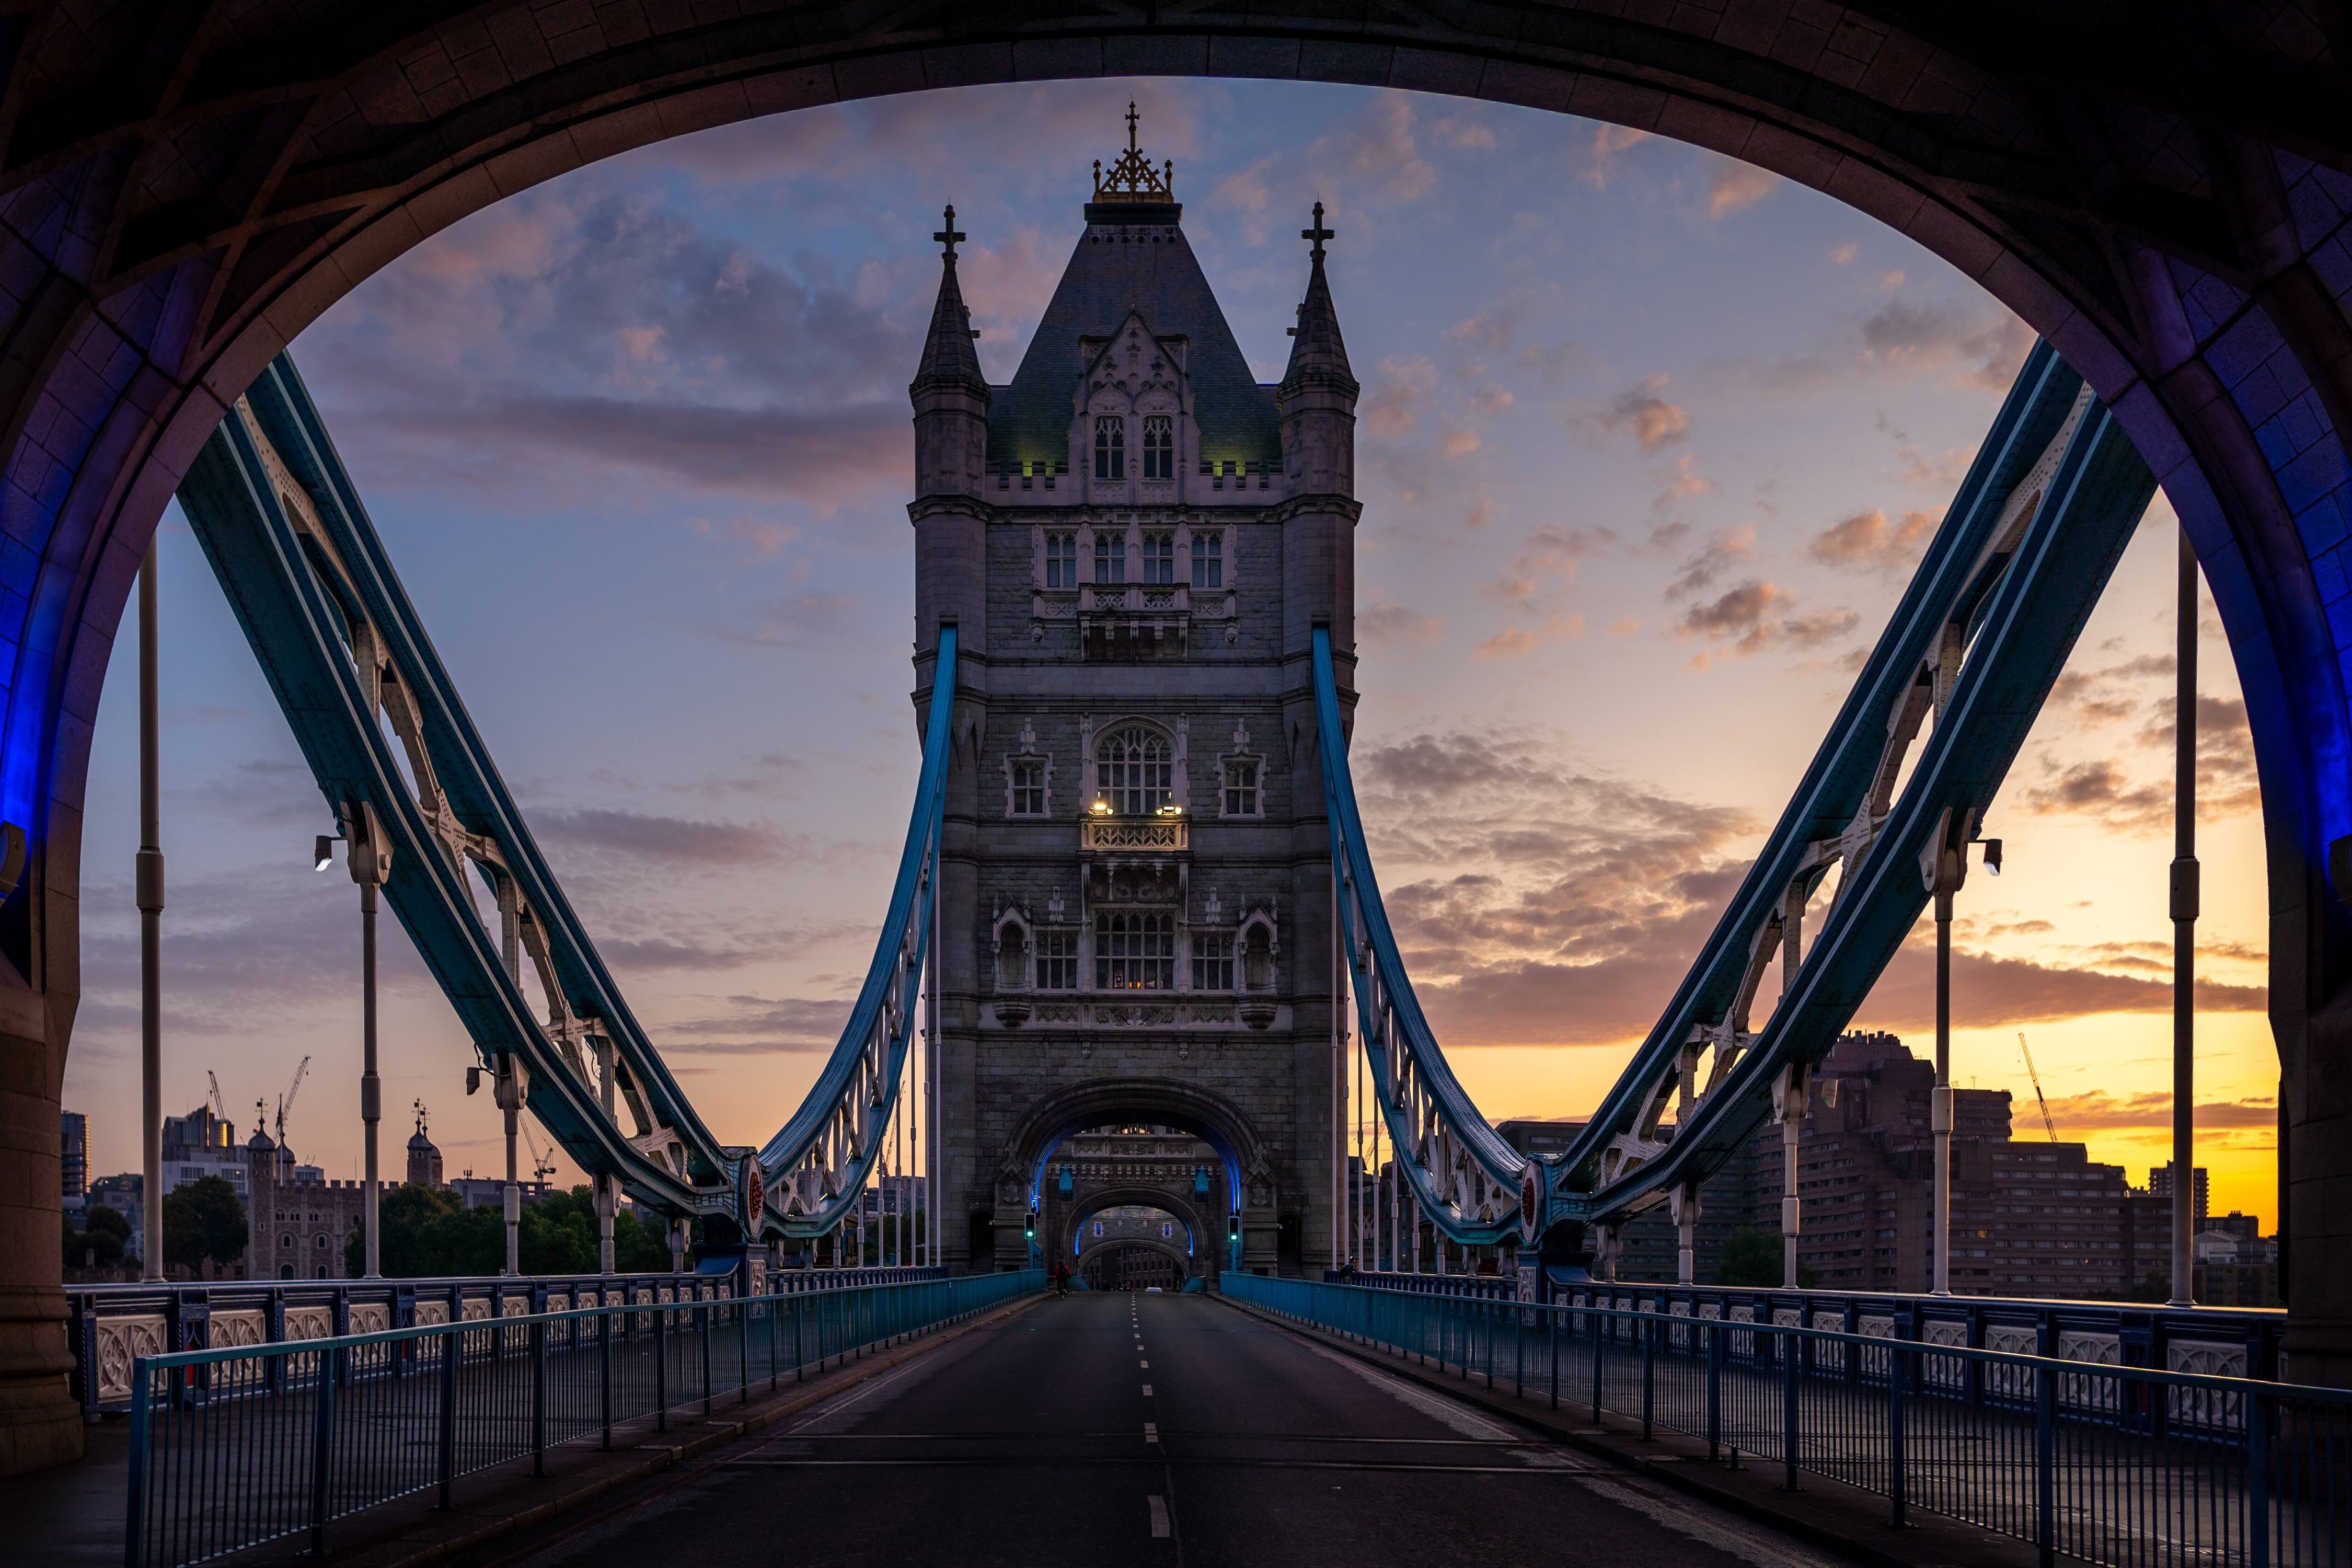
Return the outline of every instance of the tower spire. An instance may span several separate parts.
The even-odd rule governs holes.
[[[918,374],[910,391],[919,398],[926,387],[961,386],[976,389],[984,402],[988,392],[973,344],[968,310],[961,295],[955,246],[969,237],[956,227],[954,207],[945,207],[943,228],[931,237],[942,245],[942,276]]]
[[[1336,232],[1325,226],[1323,203],[1314,204],[1312,226],[1299,232],[1310,244],[1310,277],[1293,332],[1294,345],[1281,389],[1282,399],[1288,407],[1295,390],[1303,391],[1311,384],[1327,384],[1334,389],[1341,387],[1351,406],[1359,389],[1349,363],[1325,269],[1325,242],[1336,237]]]

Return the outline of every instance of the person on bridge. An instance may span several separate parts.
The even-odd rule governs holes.
[[[1057,1297],[1067,1297],[1071,1271],[1066,1262],[1056,1260],[1050,1276],[1055,1288]]]

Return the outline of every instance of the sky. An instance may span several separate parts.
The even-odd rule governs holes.
[[[989,378],[1007,382],[1078,234],[1093,163],[1119,150],[1132,97],[1147,153],[1172,160],[1186,233],[1261,379],[1278,380],[1307,263],[1298,231],[1326,204],[1335,302],[1363,394],[1359,411],[1359,711],[1353,754],[1369,838],[1412,973],[1458,1074],[1490,1117],[1579,1115],[1598,1100],[1664,1003],[1817,745],[2032,342],[2030,330],[1951,268],[1874,220],[1758,169],[1659,137],[1537,111],[1339,86],[1151,79],[957,89],[808,110],[699,133],[589,166],[462,220],[364,281],[292,349],[471,714],[624,991],[722,1142],[761,1143],[787,1118],[832,1045],[870,953],[913,790],[909,380],[938,282],[940,208],[969,235],[961,276]],[[2056,1131],[2140,1180],[2168,1155],[2173,515],[2158,498],[1986,823],[2009,850],[2002,878],[1970,877],[1956,929],[1954,1081],[2015,1092],[2014,1135],[2042,1137],[2017,1037],[2029,1036]],[[312,873],[310,838],[333,823],[177,508],[163,530],[165,1098],[174,1112],[202,1100],[211,1069],[242,1131],[311,1058],[288,1130],[300,1156],[351,1176],[359,1152],[357,893],[341,869]],[[2201,624],[2199,1161],[2212,1167],[2215,1205],[2274,1216],[2275,1051],[2266,1025],[2259,803],[2240,694],[2209,598]],[[137,1168],[135,633],[126,620],[93,741],[83,880],[85,995],[67,1068],[66,1105],[90,1114],[95,1173]],[[496,1108],[462,1089],[471,1047],[390,921],[383,1026],[389,1169],[421,1100],[452,1173],[501,1166]],[[1855,1020],[1932,1048],[1932,984],[1925,921]]]

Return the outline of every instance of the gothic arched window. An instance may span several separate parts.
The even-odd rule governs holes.
[[[1174,471],[1173,421],[1168,415],[1145,417],[1143,435],[1143,479],[1172,479]]]
[[[1098,480],[1124,480],[1125,419],[1116,416],[1097,416],[1095,426],[1095,478]]]
[[[1172,803],[1172,758],[1168,740],[1155,730],[1135,726],[1109,732],[1097,745],[1098,792],[1117,815],[1146,816]]]

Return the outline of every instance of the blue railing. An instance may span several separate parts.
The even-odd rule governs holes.
[[[1664,1430],[1704,1441],[1710,1462],[1761,1461],[1780,1468],[1791,1490],[1803,1471],[1885,1497],[1893,1525],[1916,1508],[2034,1544],[2046,1565],[2061,1555],[2126,1568],[2193,1563],[2241,1568],[2340,1564],[2352,1551],[2352,1392],[1923,1342],[1919,1339],[1571,1301],[1534,1306],[1234,1274],[1223,1282],[1233,1298],[1525,1397],[1622,1416],[1648,1441]]]
[[[133,1365],[124,1557],[125,1568],[180,1568],[268,1542],[307,1534],[311,1555],[323,1555],[333,1522],[385,1502],[430,1490],[446,1509],[464,1477],[527,1458],[541,1474],[549,1450],[571,1443],[613,1447],[614,1427],[650,1416],[658,1431],[682,1407],[708,1415],[722,1396],[748,1404],[756,1383],[774,1387],[846,1355],[938,1328],[1045,1288],[1043,1272],[1032,1271],[699,1300],[653,1300],[266,1345],[187,1351],[138,1358]]]
[[[636,1275],[226,1281],[194,1284],[151,1282],[67,1287],[72,1394],[89,1417],[130,1407],[132,1365],[140,1355],[313,1340],[375,1331],[570,1309],[582,1299],[630,1301],[716,1298],[742,1292],[739,1274],[660,1273]],[[872,1268],[856,1269],[779,1268],[753,1280],[754,1292],[783,1293],[944,1278],[941,1268]]]

